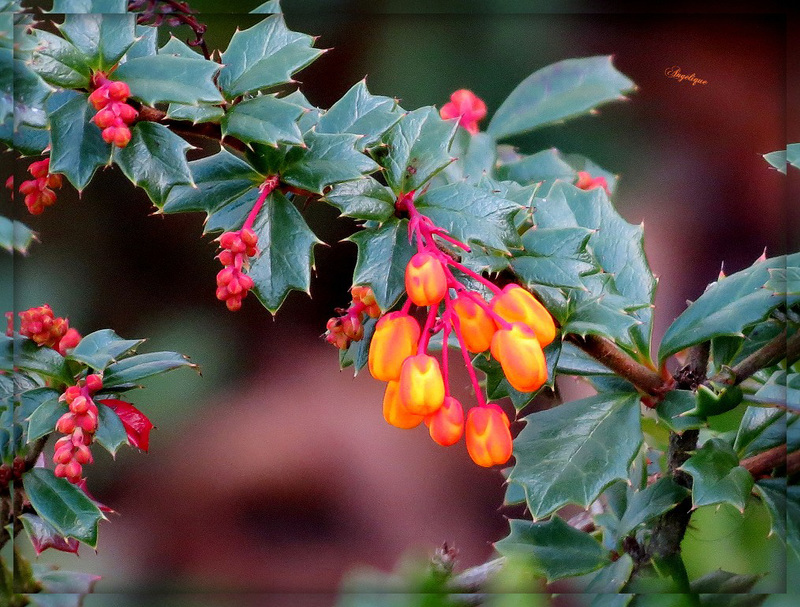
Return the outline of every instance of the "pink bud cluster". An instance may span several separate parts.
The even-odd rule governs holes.
[[[130,95],[129,85],[120,81],[111,81],[98,72],[93,79],[99,86],[89,95],[89,100],[93,107],[98,110],[92,120],[102,131],[102,136],[106,143],[111,143],[123,149],[130,141],[132,135],[128,126],[137,118],[138,112],[125,102]]]
[[[377,303],[372,289],[366,286],[353,286],[351,290],[352,298],[352,305],[348,308],[335,310],[342,315],[328,319],[325,338],[327,342],[342,350],[348,349],[352,341],[358,341],[363,340],[365,315],[372,318],[378,318],[382,313]]]
[[[42,213],[46,207],[52,206],[56,201],[56,194],[53,190],[62,187],[62,179],[60,175],[49,173],[50,158],[45,159],[31,163],[27,170],[34,179],[23,181],[19,188],[20,193],[24,195],[24,202],[30,213],[37,216]],[[13,180],[5,184],[13,189]]]
[[[68,319],[60,317],[55,317],[52,309],[47,303],[42,306],[31,308],[18,314],[21,320],[20,333],[24,336],[30,338],[40,346],[50,347],[65,355],[67,350],[76,347],[82,338],[76,329],[70,328]]]
[[[74,386],[68,387],[59,400],[67,403],[69,411],[60,417],[54,429],[65,435],[56,442],[53,460],[55,464],[55,476],[65,478],[75,485],[80,482],[85,464],[92,463],[93,459],[89,446],[92,442],[98,423],[98,409],[91,397],[103,387],[101,375],[91,374]]]
[[[234,311],[241,309],[242,300],[254,285],[252,278],[243,272],[249,264],[249,258],[257,254],[257,236],[251,228],[243,228],[242,230],[223,233],[219,240],[222,251],[217,257],[224,267],[217,275],[217,288],[216,295],[217,299],[224,301],[229,310]]]

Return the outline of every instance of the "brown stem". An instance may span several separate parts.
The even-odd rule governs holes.
[[[769,474],[772,470],[782,465],[787,465],[787,476],[789,473],[788,468],[787,447],[784,443],[767,451],[741,461],[740,465],[749,471],[753,477],[757,479]],[[795,466],[800,465],[800,450],[791,454],[789,457],[793,457]]]
[[[652,396],[660,397],[671,388],[671,382],[667,381],[651,369],[634,360],[615,345],[612,341],[605,338],[593,335],[581,336],[573,334],[568,334],[567,339],[620,376],[630,382],[643,392]]]
[[[174,132],[181,135],[192,137],[198,137],[217,141],[221,141],[223,136],[220,125],[213,123],[204,123],[194,124],[188,121],[168,119],[166,113],[161,110],[147,106],[140,106],[137,121],[147,121],[160,123],[168,127]],[[225,144],[230,147],[242,153],[246,151],[247,147],[244,143],[237,139],[232,137],[225,137]]]
[[[24,460],[25,464],[24,470],[27,471],[33,468],[39,456],[42,452],[46,444],[49,437],[49,434],[36,440],[30,447]]]
[[[761,369],[773,365],[786,358],[790,365],[800,357],[800,330],[787,339],[787,332],[786,330],[772,340],[730,369],[724,369],[713,377],[712,381],[719,383],[727,383],[733,385],[738,385]]]

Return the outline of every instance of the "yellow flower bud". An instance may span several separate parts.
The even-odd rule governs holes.
[[[540,388],[547,379],[547,370],[545,357],[542,348],[533,332],[526,324],[515,322],[507,329],[499,329],[492,338],[491,352],[495,359],[499,361],[506,377],[510,384],[517,390],[523,392],[531,392]]]
[[[368,359],[368,364],[370,372],[374,378],[383,381],[399,380],[402,363],[407,358],[415,353],[420,335],[420,327],[416,320],[407,314],[400,312],[394,312],[385,315],[378,322],[370,344]]]
[[[443,377],[437,359],[426,354],[420,354],[406,358],[402,366],[399,383],[399,389],[400,401],[410,413],[424,416],[433,413],[441,407],[444,401],[445,393]]]
[[[494,297],[491,302],[492,310],[499,316],[510,323],[521,322],[529,326],[533,331],[542,348],[552,342],[556,334],[556,328],[552,317],[546,309],[530,292],[516,284],[508,284],[502,292]]]

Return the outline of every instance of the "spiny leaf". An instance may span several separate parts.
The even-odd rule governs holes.
[[[360,220],[386,221],[394,213],[395,197],[393,192],[387,187],[370,177],[366,177],[337,184],[325,195],[324,200],[341,210],[343,216],[350,217]]]
[[[135,27],[136,17],[132,14],[103,14],[99,12],[93,14],[67,15],[63,24],[59,28],[64,37],[68,40],[85,56],[85,60],[93,70],[106,72],[115,65],[135,42]]]
[[[299,211],[279,192],[273,192],[268,198],[255,223],[253,228],[259,238],[258,243],[261,251],[248,273],[255,283],[254,293],[269,311],[274,314],[291,290],[300,290],[310,294],[310,273],[314,263],[313,247],[320,242],[308,226]]]
[[[753,478],[747,470],[739,465],[739,458],[728,443],[718,438],[713,438],[708,441],[682,465],[681,469],[693,477],[692,499],[694,507],[728,502],[742,512],[753,485]]]
[[[73,538],[66,539],[56,531],[54,527],[38,516],[30,513],[25,513],[19,516],[33,546],[37,556],[45,550],[49,548],[66,552],[77,554],[79,547],[79,541]]]
[[[67,88],[83,88],[89,85],[90,67],[86,61],[85,55],[68,41],[61,37],[42,30],[34,30],[32,35],[35,37],[36,45],[30,59],[30,68],[51,85]]]
[[[160,103],[174,103],[194,105],[219,103],[225,101],[214,83],[213,78],[221,66],[214,62],[201,58],[183,57],[167,54],[160,54],[155,56],[145,56],[131,59],[121,64],[117,70],[111,75],[113,79],[124,81],[129,85],[132,96],[151,106]]]
[[[63,356],[53,349],[48,347],[40,347],[32,340],[18,336],[13,338],[5,335],[0,335],[0,370],[7,371],[15,371],[15,367],[24,371],[34,372],[63,383],[70,383],[72,378]]]
[[[108,366],[105,370],[103,377],[103,389],[109,389],[119,386],[123,386],[140,381],[145,378],[183,367],[197,368],[195,364],[191,363],[188,358],[176,352],[155,352],[151,353],[140,354],[123,359]]]
[[[552,182],[559,179],[572,182],[576,177],[576,170],[563,160],[555,147],[523,158],[515,162],[501,165],[497,170],[498,177],[503,180],[511,180],[524,185],[536,182],[547,181]]]
[[[305,112],[302,107],[287,102],[268,95],[264,95],[238,103],[225,114],[221,122],[223,136],[233,136],[245,143],[256,142],[274,146],[279,143],[296,144],[303,144],[303,138],[296,120]]]
[[[126,13],[128,9],[127,0],[54,0],[52,9],[49,13],[62,14],[86,14],[95,13],[118,14]]]
[[[128,443],[128,439],[126,429],[119,417],[113,409],[101,404],[98,408],[98,425],[94,437],[97,443],[107,450],[113,457],[120,447]]]
[[[149,448],[149,439],[150,433],[154,426],[150,420],[140,411],[130,403],[116,399],[107,399],[98,401],[104,406],[111,409],[118,417],[127,435],[127,442],[132,446],[147,452]]]
[[[243,94],[284,84],[292,81],[292,75],[314,61],[323,51],[312,48],[314,39],[310,36],[291,31],[286,26],[282,15],[276,14],[243,31],[237,30],[221,58],[224,66],[219,75],[218,81],[228,100]]]
[[[84,336],[76,347],[72,349],[67,358],[81,362],[95,370],[101,372],[113,361],[142,344],[145,340],[127,340],[120,338],[112,329],[103,329]]]
[[[762,155],[763,158],[774,168],[785,175],[787,171],[787,154],[786,150],[779,150]]]
[[[657,408],[657,413],[660,421],[666,424],[668,428],[674,432],[682,432],[688,429],[694,429],[702,427],[705,423],[703,419],[689,414],[690,411],[696,407],[696,397],[693,391],[686,390],[673,390],[668,392],[659,404]]]
[[[22,254],[26,254],[31,244],[36,238],[36,233],[20,221],[12,220],[4,216],[0,215],[0,246],[10,252],[15,251]]]
[[[745,458],[758,452],[751,447],[755,446],[760,452],[767,449],[759,448],[765,434],[775,425],[779,441],[781,433],[785,440],[786,430],[785,419],[786,413],[780,409],[752,406],[748,406],[740,422],[733,447],[739,457]],[[783,420],[784,424],[776,423]]]
[[[542,284],[556,287],[585,288],[580,276],[600,271],[593,257],[585,248],[594,230],[578,227],[576,228],[531,228],[522,237],[523,254],[514,257],[511,262],[514,272],[529,284]]]
[[[495,141],[485,133],[478,133],[473,135],[464,129],[458,129],[455,135],[450,152],[457,159],[444,169],[443,173],[449,182],[453,183],[462,181],[471,185],[478,185],[484,176],[492,174],[497,157],[497,147]]]
[[[673,508],[686,497],[689,493],[686,489],[678,485],[670,477],[663,477],[641,491],[637,491],[629,498],[627,507],[617,529],[618,536],[623,537],[629,534],[639,526],[657,517]]]
[[[633,571],[634,565],[633,560],[628,553],[624,553],[620,558],[600,569],[596,575],[585,589],[587,594],[596,593],[600,596],[604,594],[609,594],[615,596],[622,590],[630,578]],[[591,605],[596,607],[595,601]]]
[[[624,98],[622,94],[634,88],[634,83],[614,68],[611,62],[612,56],[591,57],[563,60],[536,71],[520,83],[498,109],[487,128],[487,132],[497,140],[529,131],[544,125],[565,120],[584,113],[603,103]]]
[[[58,401],[60,394],[54,390],[45,389],[41,390],[29,391],[24,394],[35,392],[34,397],[39,404],[29,415],[24,418],[28,421],[27,428],[27,442],[30,443],[45,435],[52,433],[59,418],[70,410],[64,401]],[[25,399],[32,399],[29,395]]]

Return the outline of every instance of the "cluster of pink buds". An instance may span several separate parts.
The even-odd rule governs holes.
[[[327,342],[342,350],[346,350],[350,345],[352,341],[360,341],[364,334],[364,315],[377,319],[381,313],[373,292],[368,286],[353,286],[351,290],[352,298],[352,305],[346,309],[336,309],[340,316],[331,318],[327,323],[325,338]]]
[[[580,189],[587,190],[598,188],[603,188],[610,197],[611,194],[610,189],[609,189],[606,178],[602,176],[593,177],[588,171],[579,171],[577,174],[577,181],[575,182],[575,186]]]
[[[62,185],[61,175],[49,173],[50,158],[45,159],[31,163],[27,170],[33,178],[22,182],[19,188],[20,193],[24,195],[24,202],[29,212],[34,215],[42,214],[46,207],[52,206],[56,201],[56,194],[53,189],[59,189]],[[13,190],[13,178],[8,179],[6,186]]]
[[[0,490],[5,490],[8,486],[9,482],[21,480],[22,475],[25,471],[25,462],[23,458],[17,455],[13,460],[11,464],[3,463],[0,467]]]
[[[224,267],[217,275],[217,288],[216,295],[217,299],[224,301],[229,310],[234,311],[241,309],[242,301],[254,284],[251,277],[244,273],[243,269],[249,264],[249,258],[257,255],[257,235],[250,228],[243,228],[243,230],[223,233],[219,240],[222,251],[217,257]]]
[[[93,459],[89,446],[92,442],[98,423],[98,409],[91,397],[103,387],[101,375],[91,374],[74,386],[68,387],[58,400],[67,402],[69,411],[60,417],[54,429],[65,435],[56,442],[53,460],[55,464],[55,476],[65,478],[75,485],[80,482],[85,464],[92,463]]]
[[[91,80],[95,88],[89,96],[89,101],[97,111],[92,120],[102,131],[102,137],[106,143],[112,143],[118,147],[123,148],[129,143],[131,136],[129,125],[138,117],[138,112],[126,102],[131,93],[129,87],[125,82],[108,80],[102,72],[96,72]]]
[[[69,327],[69,322],[67,318],[55,317],[52,308],[47,304],[39,307],[31,308],[18,314],[21,320],[20,333],[24,336],[30,338],[40,346],[50,347],[65,355],[67,350],[76,347],[82,338],[76,329]]]
[[[448,103],[444,104],[440,110],[440,115],[443,120],[458,118],[459,125],[466,129],[470,134],[474,135],[479,133],[478,122],[486,116],[487,112],[486,103],[470,91],[465,89],[461,89],[456,91],[452,94]]]

